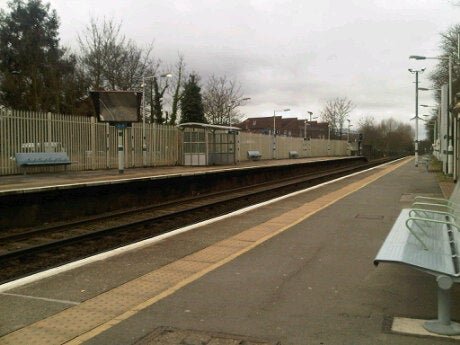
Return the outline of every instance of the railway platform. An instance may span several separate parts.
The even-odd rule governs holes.
[[[236,165],[210,166],[163,166],[143,168],[133,168],[125,169],[123,174],[119,174],[118,169],[83,171],[68,171],[21,175],[14,175],[0,176],[0,195],[11,194],[61,189],[65,189],[95,185],[99,185],[121,183],[133,180],[145,180],[163,177],[185,176],[193,174],[202,174],[220,171],[253,169],[260,167],[289,165],[335,159],[347,159],[347,157],[317,157],[313,158],[269,160],[247,161],[241,162]]]
[[[416,195],[441,196],[442,192],[434,174],[413,166],[413,160],[406,158],[261,204],[154,239],[90,259],[83,265],[68,266],[27,280],[13,282],[0,286],[0,344],[162,344],[167,345],[190,344],[279,344],[283,345],[324,344],[445,344],[456,340],[418,333],[412,325],[393,328],[395,318],[410,320],[436,318],[435,282],[430,276],[403,266],[387,265],[373,266],[373,259],[401,209],[409,205]],[[453,288],[453,302],[460,301],[460,289]],[[453,310],[453,319],[460,319],[460,310]]]

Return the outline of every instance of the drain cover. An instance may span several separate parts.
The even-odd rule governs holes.
[[[211,333],[202,331],[190,330],[184,330],[168,327],[161,327],[154,330],[154,331],[138,341],[133,345],[281,345],[281,343],[241,336],[218,333]]]
[[[375,215],[361,214],[357,214],[355,217],[355,218],[360,219],[377,220],[383,220],[384,218],[384,216],[382,215]]]

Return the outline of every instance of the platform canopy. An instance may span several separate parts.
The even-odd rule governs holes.
[[[214,125],[202,123],[189,122],[187,123],[183,123],[176,126],[182,129],[187,128],[203,128],[211,130],[235,131],[240,131],[241,129],[242,128],[230,126]]]

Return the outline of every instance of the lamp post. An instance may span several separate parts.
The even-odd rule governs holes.
[[[330,145],[331,129],[331,125],[328,121],[328,140],[327,155],[330,156]]]
[[[437,60],[448,61],[448,90],[449,88],[448,97],[448,113],[447,128],[448,146],[446,154],[447,154],[447,174],[452,175],[455,171],[455,176],[456,174],[456,168],[452,165],[457,163],[453,159],[454,150],[452,140],[454,136],[454,129],[452,111],[452,100],[453,102],[452,93],[452,57],[451,55],[435,57],[429,57],[416,55],[412,55],[408,58],[418,60],[434,59]],[[456,180],[456,175],[453,179]]]
[[[231,115],[232,110],[241,105],[242,102],[245,101],[251,100],[250,96],[236,101],[231,102],[229,106],[228,107],[228,122],[230,127],[232,126],[232,122]]]
[[[419,83],[418,78],[419,73],[424,73],[422,72],[426,69],[424,68],[419,70],[409,69],[409,72],[415,74],[416,78],[415,85],[416,83],[415,94],[415,167],[418,167],[418,118],[419,120],[418,113],[418,81]]]
[[[350,121],[352,120],[348,119],[347,118],[348,126],[347,141],[349,144],[350,140],[350,127],[354,126],[350,124]]]
[[[304,123],[304,139],[307,139],[307,121],[305,118]],[[312,120],[313,119],[317,119],[317,117],[311,117],[313,116],[313,112],[309,111],[307,111],[307,113],[309,116],[309,121],[311,124]]]
[[[145,96],[145,84],[146,80],[156,78],[155,74],[150,76],[143,76],[142,79],[142,88],[143,92],[142,97],[142,105],[143,109],[142,120],[142,134],[143,138],[142,140],[143,162],[143,167],[147,167],[147,152],[146,131],[146,117]],[[169,73],[164,74],[160,75],[160,78],[171,78],[173,74]]]
[[[441,89],[439,88],[431,88],[419,87],[418,90],[421,91],[441,91]]]
[[[284,109],[278,110],[274,110],[273,115],[273,142],[272,159],[275,159],[276,143],[276,113],[279,112],[286,112],[291,110],[288,108]]]

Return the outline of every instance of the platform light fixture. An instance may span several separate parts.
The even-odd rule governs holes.
[[[456,160],[453,159],[454,155],[456,155],[452,141],[454,133],[453,119],[452,112],[452,103],[453,99],[452,94],[452,55],[444,55],[436,57],[429,57],[417,55],[411,55],[408,59],[423,60],[432,59],[444,61],[448,61],[448,110],[447,131],[448,143],[448,147],[446,152],[447,158],[447,174],[450,175],[454,174],[453,178],[456,180],[457,179],[456,172]],[[455,147],[455,151],[457,150]]]
[[[242,104],[242,102],[247,101],[252,99],[250,97],[246,97],[236,101],[237,102],[233,101],[228,105],[228,122],[230,127],[232,126],[231,111]]]
[[[416,84],[415,91],[415,123],[415,140],[414,144],[415,158],[415,167],[418,167],[418,118],[419,120],[418,113],[418,92],[419,86],[418,88],[419,78],[419,73],[423,73],[425,69],[425,68],[418,70],[413,69],[409,68],[408,70],[413,74],[415,74],[416,79],[415,84]]]

